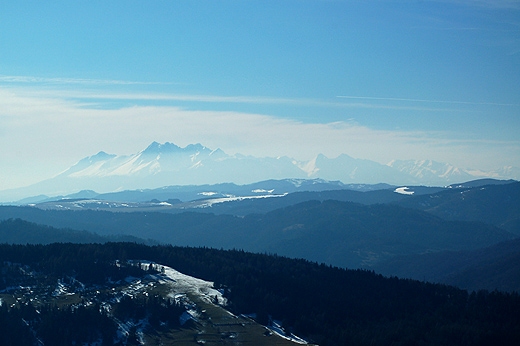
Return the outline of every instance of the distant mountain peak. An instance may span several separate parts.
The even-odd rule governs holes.
[[[447,182],[454,181],[465,181],[470,180],[475,177],[467,170],[458,168],[448,163],[443,163],[432,160],[392,160],[386,165],[416,178],[423,183],[428,184],[438,183],[443,180]]]
[[[219,159],[224,158],[229,156],[224,152],[224,151],[219,148],[217,148],[209,153],[209,156],[215,159]]]
[[[208,150],[208,148],[199,143],[195,143],[197,144],[191,144],[187,145],[184,149],[186,151],[197,151]]]
[[[190,155],[204,152],[205,153],[209,154],[213,151],[199,143],[194,144],[190,144],[183,148],[173,143],[165,142],[164,144],[154,141],[145,149],[141,153],[145,155],[175,154],[188,154]]]
[[[178,152],[182,150],[182,148],[174,144],[169,142],[165,142],[164,144],[161,144],[155,141],[154,140],[147,148],[142,151],[143,154],[155,154],[173,152]]]
[[[115,157],[117,155],[111,154],[109,154],[103,151],[99,151],[98,153],[87,158],[88,159],[92,162],[95,161],[104,160]]]
[[[85,168],[97,163],[109,160],[114,158],[118,155],[111,154],[107,154],[107,153],[103,151],[101,151],[97,153],[97,154],[83,158],[74,165],[64,172],[60,173],[61,174],[68,172],[69,174],[74,172]]]

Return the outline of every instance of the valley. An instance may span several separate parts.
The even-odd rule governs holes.
[[[346,185],[320,180],[272,180],[245,186],[230,184],[123,191],[109,194],[97,194],[92,191],[21,205],[0,206],[0,259],[3,264],[0,284],[1,318],[17,313],[30,324],[5,324],[8,330],[29,329],[46,344],[69,344],[69,339],[57,339],[49,330],[63,330],[77,338],[100,344],[245,344],[286,345],[301,343],[335,345],[344,343],[386,345],[392,339],[419,341],[426,329],[433,330],[427,339],[432,344],[472,344],[476,340],[499,338],[506,344],[515,338],[520,322],[510,315],[499,317],[503,310],[499,300],[516,307],[520,273],[518,240],[520,219],[519,182],[484,180],[444,187],[369,185]],[[459,340],[444,331],[453,328],[466,336]],[[483,320],[479,309],[494,311]],[[476,330],[492,330],[487,337]],[[80,325],[90,325],[90,331],[83,330]],[[58,327],[52,321],[62,321]]]
[[[245,186],[231,185],[172,187],[142,191],[129,191],[105,195],[99,194],[93,198],[77,198],[67,197],[24,206],[0,206],[0,219],[19,219],[56,228],[47,236],[28,226],[17,226],[20,231],[4,233],[3,237],[7,242],[22,243],[64,241],[84,242],[93,241],[135,241],[151,244],[172,244],[180,246],[206,246],[225,249],[237,249],[300,258],[346,268],[384,269],[385,274],[421,279],[446,280],[442,275],[431,276],[426,265],[418,272],[402,270],[407,267],[390,266],[385,263],[398,263],[407,256],[419,256],[412,263],[421,263],[420,258],[442,258],[444,252],[473,251],[512,240],[520,234],[520,186],[517,182],[485,180],[441,188],[437,187],[409,186],[405,195],[396,187],[364,185],[344,186],[320,180],[300,181],[283,180],[261,182]],[[468,267],[458,260],[451,266],[465,271]],[[14,225],[3,224],[5,232]],[[499,284],[496,288],[517,286]]]

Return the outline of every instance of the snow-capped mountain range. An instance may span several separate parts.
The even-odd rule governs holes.
[[[183,148],[168,142],[162,144],[154,142],[145,149],[133,155],[122,156],[101,152],[83,159],[55,177],[24,188],[2,192],[2,200],[12,200],[40,194],[55,195],[64,195],[87,189],[103,192],[151,188],[174,185],[199,185],[232,182],[236,184],[246,184],[264,180],[289,178],[308,179],[318,178],[333,181],[340,181],[346,184],[355,183],[374,184],[378,183],[439,186],[444,186],[480,178],[513,179],[518,180],[520,176],[520,168],[508,167],[492,172],[486,172],[458,168],[449,164],[436,162],[429,160],[416,161],[412,160],[394,160],[385,165],[373,161],[353,158],[345,154],[332,159],[320,154],[311,160],[303,162],[287,157],[267,157],[261,158],[237,154],[229,155],[219,149],[212,150],[200,144],[191,144]]]

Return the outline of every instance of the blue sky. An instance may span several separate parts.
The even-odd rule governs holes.
[[[264,1],[177,0],[171,1],[14,1],[0,4],[0,189],[25,185],[53,176],[84,157],[102,150],[121,155],[139,151],[153,141],[170,141],[182,146],[199,142],[211,148],[221,147],[225,152],[267,156],[289,156],[304,160],[320,153],[333,157],[343,153],[384,163],[394,159],[434,159],[465,168],[491,169],[503,166],[520,166],[520,1],[453,0],[449,1],[394,1],[290,0]]]

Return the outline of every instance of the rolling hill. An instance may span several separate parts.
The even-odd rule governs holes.
[[[349,202],[328,201],[309,201],[261,214],[251,214],[243,217],[190,212],[176,214],[152,212],[115,213],[106,211],[84,210],[69,211],[43,210],[32,207],[0,207],[0,219],[17,218],[55,227],[85,230],[105,236],[127,235],[182,246],[204,246],[229,249],[235,248],[258,252],[267,252],[352,268],[369,267],[378,262],[394,256],[448,250],[475,249],[512,238],[512,234],[493,226],[477,222],[446,221],[429,213],[388,204],[363,205]]]

